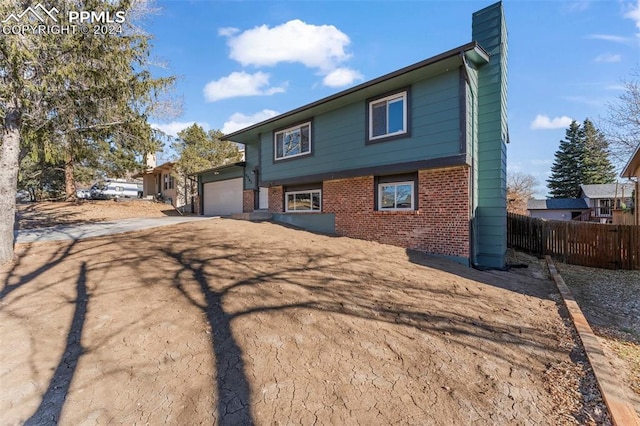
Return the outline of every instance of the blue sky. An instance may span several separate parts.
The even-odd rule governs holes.
[[[153,70],[159,75],[167,73],[177,75],[176,95],[183,100],[183,114],[167,122],[155,121],[154,125],[171,135],[196,121],[206,129],[220,129],[227,133],[287,111],[459,46],[471,41],[471,15],[494,1],[272,1],[174,1],[157,1],[160,11],[145,23],[144,27],[153,37],[153,56],[166,63],[166,68]],[[621,81],[640,65],[640,1],[528,1],[506,0],[504,6],[509,34],[508,113],[511,142],[508,147],[508,170],[532,174],[540,181],[537,197],[547,194],[545,183],[557,148],[571,119],[582,121],[588,117],[598,124],[606,116],[607,106],[621,94]]]

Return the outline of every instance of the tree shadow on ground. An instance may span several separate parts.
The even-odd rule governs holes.
[[[18,271],[28,263],[27,259],[35,247],[31,244],[24,246],[24,252],[15,255],[15,261],[10,265],[9,270],[4,281],[4,285],[0,291],[0,301],[3,301],[9,294],[38,277],[57,265],[64,261],[71,252],[76,242],[72,241],[59,251],[51,254],[47,260],[31,272],[19,276]]]
[[[75,304],[74,314],[70,326],[62,356],[36,411],[25,423],[26,426],[53,425],[58,424],[78,363],[84,352],[81,341],[88,306],[89,298],[86,285],[87,281],[87,267],[84,261],[80,268],[76,285],[76,299],[68,302]]]
[[[73,224],[88,223],[83,218],[82,212],[71,212],[67,209],[56,210],[55,206],[66,207],[72,204],[68,202],[61,202],[53,204],[48,204],[46,209],[43,205],[37,202],[29,202],[31,203],[17,204],[14,227],[15,230],[22,229],[28,229],[49,227],[61,224]]]
[[[411,265],[403,258],[396,275],[378,273],[375,257],[364,251],[355,252],[341,248],[316,249],[297,245],[294,240],[270,244],[259,239],[252,240],[250,233],[236,236],[236,243],[225,242],[221,227],[214,233],[205,225],[185,225],[168,233],[143,232],[104,241],[93,245],[95,258],[91,258],[90,269],[95,282],[94,271],[109,271],[110,264],[95,253],[106,251],[131,253],[118,258],[119,263],[130,268],[131,277],[122,277],[130,286],[173,287],[192,305],[204,314],[211,329],[210,346],[215,359],[215,383],[217,402],[217,423],[224,425],[239,424],[254,424],[248,367],[243,360],[243,350],[233,331],[232,324],[235,319],[265,313],[305,310],[342,315],[361,320],[372,326],[378,324],[399,326],[397,330],[420,331],[431,339],[508,362],[523,370],[533,370],[526,362],[518,363],[510,358],[508,350],[530,350],[532,354],[542,353],[541,364],[552,359],[557,349],[535,328],[508,322],[504,318],[516,318],[516,312],[497,321],[491,317],[479,318],[464,310],[479,305],[489,306],[498,301],[499,295],[484,298],[458,294],[445,282],[438,282],[444,275],[432,278],[440,269],[476,281],[486,274],[471,270],[467,274],[448,262],[432,263],[417,255],[408,254],[412,263],[434,269],[424,269]],[[63,373],[58,373],[71,346],[77,355],[66,362],[75,369],[82,352],[82,346],[73,347],[68,335],[65,352],[39,408],[32,418],[35,424],[36,415],[57,398],[54,382]],[[224,304],[236,301],[244,297],[252,297],[252,303],[243,309],[224,309]],[[17,281],[23,284],[51,268],[46,263]],[[508,288],[512,291],[549,298],[544,291]],[[422,278],[404,281],[401,268],[410,269]],[[83,263],[77,285],[77,294],[81,292],[80,282],[86,282],[86,267]],[[149,269],[157,271],[150,277],[142,277]],[[505,290],[503,285],[487,279],[490,284]],[[73,325],[81,307],[77,302]],[[55,255],[52,260],[59,263],[64,257]],[[69,392],[70,375],[64,393]],[[495,350],[504,346],[507,351]]]
[[[236,341],[231,330],[231,316],[224,311],[222,304],[222,297],[224,293],[213,290],[209,283],[206,275],[203,271],[203,265],[197,261],[188,259],[181,253],[163,250],[166,255],[174,259],[182,266],[183,270],[177,272],[174,278],[174,285],[190,302],[205,314],[211,330],[211,345],[215,358],[218,407],[217,412],[217,419],[220,425],[254,425],[251,413],[251,396],[250,387],[245,372],[244,363],[242,359],[242,351]],[[184,271],[195,279],[204,298],[205,304],[203,305],[191,297],[182,284],[182,275]]]

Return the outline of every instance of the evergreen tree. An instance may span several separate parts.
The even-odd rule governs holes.
[[[197,124],[193,125],[179,132],[178,137],[172,145],[178,156],[176,167],[178,173],[183,174],[193,173],[202,170],[236,162],[241,160],[241,154],[239,150],[238,145],[232,142],[220,140],[222,133],[218,130],[211,130],[207,133],[204,129]]]
[[[149,2],[142,0],[70,0],[66,2],[40,2],[48,9],[55,5],[61,10],[88,10],[100,12],[128,11],[122,34],[55,34],[26,31],[0,37],[0,265],[13,258],[13,233],[19,165],[27,155],[32,155],[32,164],[64,165],[66,195],[71,199],[75,196],[75,164],[103,164],[119,170],[135,167],[142,153],[159,149],[146,119],[157,114],[162,93],[173,84],[173,77],[154,78],[149,70],[149,36],[133,25],[133,14],[143,15]],[[26,9],[32,2],[25,0],[0,1],[0,16],[8,16]]]
[[[584,155],[581,172],[583,184],[603,184],[615,182],[615,171],[608,154],[608,142],[602,132],[594,126],[590,120],[586,119],[582,126],[582,138],[584,145]]]
[[[584,154],[584,146],[581,139],[580,124],[573,120],[566,132],[565,140],[560,141],[560,145],[555,154],[555,159],[551,169],[551,176],[547,181],[550,192],[553,198],[574,198],[579,195],[581,180],[580,167]]]
[[[555,154],[555,159],[551,169],[552,173],[547,181],[550,192],[553,198],[576,198],[580,195],[580,184],[598,184],[611,183],[615,181],[615,175],[614,168],[609,159],[608,148],[608,143],[603,133],[595,127],[589,119],[585,119],[582,125],[573,120],[566,132],[566,135]]]

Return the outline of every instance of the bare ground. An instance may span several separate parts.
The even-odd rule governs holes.
[[[582,351],[558,304],[558,296],[550,280],[531,278],[531,273],[481,272],[403,249],[353,239],[322,236],[273,224],[216,219],[171,227],[171,232],[144,231],[76,242],[19,245],[17,263],[0,268],[0,424],[291,424],[609,424]]]
[[[16,229],[29,229],[59,225],[78,224],[140,217],[160,217],[168,215],[178,215],[177,211],[170,205],[146,200],[126,200],[122,201],[108,200],[82,200],[74,203],[68,202],[52,202],[18,203],[16,207]]]
[[[556,263],[561,275],[571,290],[597,336],[603,345],[609,359],[622,382],[628,389],[627,395],[635,407],[636,412],[640,415],[640,271],[608,270]]]

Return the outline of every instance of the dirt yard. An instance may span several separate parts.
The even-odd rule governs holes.
[[[140,217],[159,217],[169,215],[179,215],[171,205],[143,200],[118,201],[112,200],[82,200],[75,203],[57,202],[17,203],[16,216],[16,229],[28,229],[65,224],[76,224]]]
[[[7,424],[310,424],[609,424],[598,394],[593,393],[593,377],[558,307],[556,293],[550,281],[507,272],[481,272],[393,247],[357,240],[317,235],[272,224],[214,219],[166,228],[66,243],[43,243],[17,246],[18,262],[0,269],[0,382],[0,424]]]

